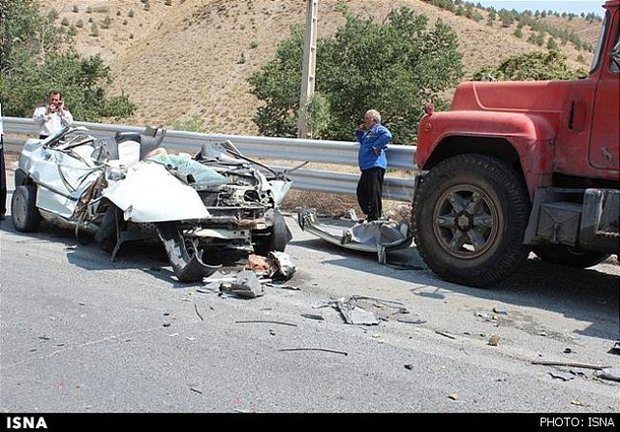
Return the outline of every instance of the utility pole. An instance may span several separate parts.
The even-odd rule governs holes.
[[[311,129],[309,131],[307,106],[314,94],[315,83],[316,55],[317,25],[318,5],[320,0],[307,0],[306,23],[304,40],[303,63],[298,124],[298,138],[311,138]]]

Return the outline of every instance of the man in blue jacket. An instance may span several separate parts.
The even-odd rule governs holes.
[[[382,218],[382,187],[387,164],[386,154],[387,144],[392,140],[392,135],[388,129],[381,124],[381,114],[372,108],[365,113],[364,122],[358,129],[356,133],[359,144],[358,161],[361,172],[361,176],[357,186],[357,197],[360,208],[367,216],[366,221],[370,222]]]

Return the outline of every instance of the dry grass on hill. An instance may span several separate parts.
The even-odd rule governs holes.
[[[249,93],[248,77],[274,56],[278,42],[287,37],[292,24],[305,24],[305,1],[297,0],[57,0],[53,2],[41,2],[44,9],[54,7],[59,13],[59,21],[65,18],[74,26],[80,19],[83,25],[78,31],[75,42],[78,51],[87,55],[99,54],[111,67],[114,80],[108,91],[117,95],[122,89],[137,105],[137,113],[122,123],[173,126],[189,122],[198,123],[207,131],[214,133],[256,134],[257,130],[251,119],[260,102]],[[458,34],[467,74],[466,78],[484,64],[497,64],[506,57],[540,48],[526,42],[528,32],[521,40],[511,35],[515,28],[501,28],[497,21],[493,28],[486,25],[486,18],[478,23],[464,17],[455,15],[418,0],[348,0],[347,4],[352,11],[382,21],[392,9],[405,6],[429,17],[432,24],[438,18],[448,23]],[[319,37],[326,37],[345,21],[337,9],[338,0],[321,0],[319,8]],[[592,32],[597,26],[578,19],[573,22],[583,26],[579,31],[583,33]],[[577,51],[569,47],[564,48],[576,66]],[[97,37],[92,34],[92,23],[98,26]]]

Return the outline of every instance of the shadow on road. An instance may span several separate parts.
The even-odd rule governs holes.
[[[122,245],[114,261],[111,260],[111,255],[100,248],[92,238],[85,234],[80,234],[78,241],[73,230],[61,228],[43,221],[39,229],[33,233],[23,233],[16,231],[9,216],[0,226],[0,231],[10,232],[16,236],[23,238],[17,242],[30,242],[35,248],[37,244],[50,242],[64,244],[68,262],[78,267],[92,271],[135,269],[141,270],[171,285],[172,288],[187,288],[191,286],[202,286],[201,282],[193,284],[182,283],[177,280],[171,268],[164,250],[160,243],[156,242],[148,243],[130,242]]]

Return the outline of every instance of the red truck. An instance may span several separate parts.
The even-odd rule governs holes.
[[[452,282],[479,287],[493,285],[517,269],[531,251],[544,261],[585,268],[594,265],[619,252],[620,163],[619,140],[620,0],[609,0],[603,5],[605,16],[590,72],[583,79],[562,81],[465,82],[457,86],[449,112],[435,112],[429,103],[419,125],[416,164],[421,173],[417,174],[413,206],[413,229],[415,242],[423,260],[439,277]]]

